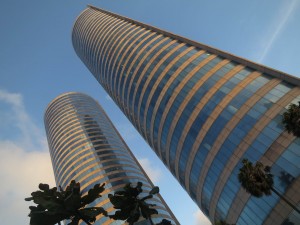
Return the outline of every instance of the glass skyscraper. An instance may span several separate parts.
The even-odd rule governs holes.
[[[45,125],[53,168],[57,186],[61,185],[64,190],[71,180],[75,180],[81,184],[81,191],[84,194],[97,183],[105,183],[105,190],[101,195],[103,196],[89,206],[103,207],[109,212],[115,211],[107,196],[109,193],[113,193],[121,188],[126,184],[130,182],[135,185],[138,181],[143,182],[143,189],[146,194],[152,189],[153,185],[105,113],[98,103],[90,97],[84,94],[74,92],[70,92],[61,95],[54,99],[48,106],[45,113]],[[157,205],[158,214],[152,217],[154,222],[157,223],[164,219],[170,220],[174,225],[179,223],[160,196],[156,196],[147,202]],[[116,221],[100,215],[94,225],[123,224],[123,221]],[[142,219],[137,225],[146,225],[151,224]]]
[[[300,224],[300,216],[274,194],[260,199],[252,197],[241,188],[237,176],[243,157],[253,162],[260,161],[272,167],[276,189],[296,205],[300,204],[300,139],[287,133],[281,123],[281,115],[290,103],[297,103],[300,99],[300,80],[289,75],[246,60],[233,55],[142,23],[89,5],[77,19],[73,27],[72,40],[76,53],[156,153],[198,205],[213,223],[222,220],[240,225],[249,224],[284,224],[289,221],[295,224]]]

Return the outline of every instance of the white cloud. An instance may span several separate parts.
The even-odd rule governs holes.
[[[199,210],[193,213],[193,218],[194,216],[195,221],[194,225],[211,225],[211,223],[207,218],[201,211],[202,210]]]
[[[52,167],[50,159],[50,155],[47,149],[46,139],[36,125],[31,120],[24,107],[22,95],[15,93],[10,93],[0,89],[0,104],[5,106],[1,111],[5,111],[2,123],[7,119],[8,119],[11,126],[3,126],[7,124],[0,124],[2,128],[2,132],[13,133],[17,131],[20,135],[20,139],[13,136],[0,141],[0,178],[1,182],[0,189],[0,212],[1,224],[11,224],[18,225],[29,224],[29,217],[27,216],[29,212],[28,206],[34,204],[23,201],[25,197],[29,197],[32,192],[38,189],[38,183],[47,183],[53,186],[55,185]]]
[[[22,95],[17,93],[10,93],[4,90],[0,90],[0,101],[3,101],[10,104],[14,106],[21,106],[23,105],[22,100]]]
[[[155,167],[148,158],[140,158],[138,160],[140,164],[143,168],[151,180],[154,184],[158,182],[162,177],[163,174],[161,170]]]
[[[46,142],[46,138],[42,135],[43,133],[39,129],[33,122],[30,117],[27,113],[24,106],[23,99],[22,95],[17,93],[11,93],[0,89],[0,103],[6,103],[8,106],[7,111],[12,112],[4,114],[7,117],[1,119],[6,119],[10,121],[11,125],[8,129],[16,128],[19,133],[21,138],[17,142],[28,149],[33,149],[36,147],[44,147]],[[43,148],[44,151],[47,148]]]
[[[28,206],[35,204],[25,202],[24,198],[30,196],[31,192],[37,190],[39,183],[47,183],[55,187],[53,172],[49,154],[48,152],[33,151],[29,152],[12,142],[8,141],[0,141],[0,178],[1,182],[0,189],[0,212],[1,224],[15,224],[13,225],[29,224],[29,217],[27,217],[29,211]]]

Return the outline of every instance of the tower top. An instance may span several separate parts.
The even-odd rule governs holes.
[[[132,19],[97,7],[91,5],[87,5],[87,7],[100,12],[108,14],[112,16],[129,22],[140,26],[158,33],[172,38],[177,40],[191,45],[200,48],[209,52],[223,57],[241,64],[253,69],[280,79],[287,82],[295,85],[300,87],[300,79],[296,77],[286,73],[266,66],[252,61],[235,55],[219,49],[215,48],[211,46],[200,43],[181,36],[158,28]]]

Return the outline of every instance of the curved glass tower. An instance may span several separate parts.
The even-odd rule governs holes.
[[[272,172],[275,176],[275,188],[294,203],[300,205],[300,154],[299,156],[300,140],[284,131],[281,121],[281,115],[290,103],[297,103],[300,99],[299,79],[213,48],[139,22],[90,6],[77,18],[73,28],[72,39],[74,48],[77,54],[108,93],[185,189],[213,223],[220,220],[225,220],[229,223],[244,224],[283,224],[288,221],[299,224],[300,216],[275,195],[264,197],[259,199],[252,197],[242,189],[237,179],[237,175],[243,158],[247,158],[252,161],[260,161],[272,167]]]
[[[106,189],[102,197],[90,205],[95,206],[103,207],[109,212],[114,210],[112,205],[109,201],[107,195],[116,191],[123,187],[128,182],[135,184],[139,181],[143,182],[143,188],[147,193],[152,189],[153,185],[105,113],[98,103],[90,97],[84,94],[74,92],[70,92],[61,95],[54,99],[48,106],[45,113],[45,124],[49,147],[57,186],[61,185],[63,189],[73,180],[80,182],[83,194],[96,184],[105,182]],[[172,224],[179,224],[176,219],[160,196],[148,202],[157,205],[158,214],[153,216],[154,223],[159,223],[163,218],[172,221]],[[122,224],[125,222],[119,221],[115,221],[101,215],[94,225]],[[148,225],[148,221],[142,220],[137,225]]]

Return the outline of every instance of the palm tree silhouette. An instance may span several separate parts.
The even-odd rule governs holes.
[[[288,133],[292,133],[294,136],[299,137],[300,137],[300,102],[298,102],[298,105],[294,104],[290,104],[287,111],[283,113],[282,123],[284,124],[285,128],[288,132]]]
[[[249,193],[255,197],[262,197],[263,195],[267,195],[267,196],[272,194],[272,191],[282,199],[296,211],[300,214],[300,210],[295,207],[297,206],[294,205],[286,198],[274,188],[273,174],[271,174],[271,167],[267,166],[264,166],[261,162],[257,162],[254,166],[248,159],[243,159],[242,161],[243,165],[240,169],[238,176],[238,179],[242,186],[246,191],[248,193]]]
[[[143,183],[139,181],[136,186],[131,186],[131,183],[129,183],[123,187],[123,189],[114,193],[114,195],[110,194],[108,196],[115,209],[117,209],[114,215],[109,215],[109,217],[115,220],[125,220],[131,225],[135,224],[138,220],[142,217],[149,221],[151,225],[155,225],[151,217],[155,214],[158,214],[158,211],[154,208],[155,204],[150,204],[145,200],[153,198],[153,194],[154,195],[159,193],[159,188],[156,186],[151,190],[147,196],[141,197],[140,195],[143,191],[142,187]],[[163,219],[160,223],[156,225],[172,225],[170,221]]]

